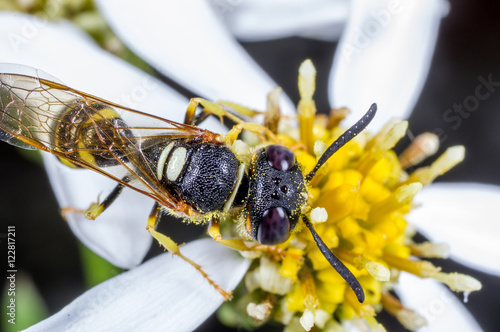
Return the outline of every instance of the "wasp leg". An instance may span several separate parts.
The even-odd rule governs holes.
[[[235,122],[236,124],[228,133],[225,137],[227,143],[231,146],[243,129],[247,130],[256,134],[262,141],[266,141],[266,135],[269,140],[279,144],[280,142],[272,131],[265,126],[259,124],[246,122],[242,119],[223,108],[222,105],[229,107],[239,113],[251,117],[255,116],[259,112],[228,102],[220,102],[214,103],[201,98],[192,98],[187,108],[184,123],[192,125],[198,125],[211,114],[218,116],[221,120],[224,116]],[[199,114],[195,116],[196,107],[199,105],[203,106],[203,111]]]
[[[120,195],[122,191],[125,186],[124,183],[128,183],[131,179],[127,176],[122,178],[123,183],[119,183],[107,196],[102,203],[96,202],[98,203],[92,203],[83,213],[88,220],[94,220],[110,206],[116,199]]]
[[[232,297],[231,292],[227,292],[218,286],[203,270],[201,266],[185,256],[180,252],[179,247],[172,239],[165,235],[161,233],[156,231],[156,227],[159,222],[160,213],[162,208],[159,203],[155,202],[155,204],[148,218],[147,226],[146,228],[151,235],[167,250],[173,254],[178,256],[190,264],[198,270],[202,275],[226,300],[230,300]]]
[[[257,135],[262,142],[269,140],[277,144],[281,144],[281,142],[272,131],[268,128],[262,125],[255,123],[250,123],[244,122],[246,123],[240,123],[232,127],[232,128],[225,136],[225,140],[228,145],[232,145],[239,135],[243,129],[244,129]]]
[[[201,98],[192,98],[187,109],[184,124],[197,125],[201,123],[208,115],[213,114],[218,116],[221,118],[225,116],[237,123],[241,123],[245,121],[238,116],[228,111],[227,108],[232,110],[239,115],[245,117],[252,118],[260,114],[265,114],[264,112],[260,112],[232,102],[224,101],[211,102]],[[195,115],[196,107],[201,104],[204,108],[203,111],[199,115]]]
[[[91,203],[89,207],[85,210],[73,208],[74,207],[66,207],[61,209],[61,213],[64,219],[68,219],[65,217],[70,213],[77,213],[84,214],[85,217],[90,220],[94,220],[112,204],[121,193],[125,184],[119,183],[108,195],[100,204],[99,201]],[[129,181],[127,177],[123,179],[126,183]]]
[[[202,122],[208,115],[212,114],[218,116],[222,122],[224,116],[237,123],[245,122],[241,118],[229,112],[220,105],[216,103],[211,102],[202,98],[192,98],[187,108],[184,122],[187,124],[196,125]],[[199,115],[195,115],[196,109],[200,104],[204,109]]]
[[[211,113],[207,111],[203,110],[200,114],[196,115],[196,107],[198,106],[198,102],[197,104],[192,98],[191,100],[186,111],[184,122],[184,124],[192,125],[193,126],[197,126],[203,122]]]
[[[225,106],[233,110],[240,115],[252,118],[260,114],[265,114],[265,112],[262,112],[251,109],[242,105],[227,101],[217,101],[216,103],[219,105]]]
[[[124,187],[124,185],[120,183],[112,190],[110,194],[106,197],[102,203],[97,202],[92,203],[84,212],[85,217],[90,220],[94,220],[112,204],[121,193]]]
[[[208,233],[215,241],[232,249],[242,251],[247,251],[252,250],[253,247],[247,247],[245,244],[243,239],[227,239],[223,238],[220,232],[220,223],[218,218],[214,217],[209,221]]]
[[[288,256],[298,260],[303,260],[299,255],[292,253],[277,246],[270,246],[259,244],[255,244],[248,247],[243,239],[229,239],[223,238],[220,232],[220,224],[219,219],[214,217],[210,220],[208,229],[208,233],[215,241],[232,249],[240,251],[266,252],[271,255],[278,257],[282,259],[286,256]]]

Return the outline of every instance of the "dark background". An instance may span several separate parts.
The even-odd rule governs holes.
[[[500,81],[500,4],[496,1],[452,0],[450,13],[442,22],[436,49],[428,79],[420,98],[409,120],[412,133],[416,134],[442,128],[446,137],[440,149],[459,144],[466,145],[466,160],[437,181],[470,181],[500,185],[500,90],[493,92],[487,100],[481,101],[478,109],[455,130],[442,118],[445,111],[474,93],[480,75],[486,78],[491,74],[494,81]],[[43,168],[27,160],[13,146],[1,143],[0,148],[0,206],[1,212],[0,233],[4,234],[8,225],[16,225],[16,258],[18,269],[31,275],[47,303],[51,312],[56,312],[75,298],[85,290],[76,239],[58,213],[58,207]],[[329,110],[326,94],[328,76],[336,44],[297,38],[288,38],[274,41],[243,44],[245,48],[296,103],[298,99],[296,84],[298,66],[305,59],[310,57],[318,70],[316,101],[319,110]],[[466,305],[485,331],[495,331],[500,325],[500,316],[497,311],[500,303],[500,279],[468,268],[451,261],[436,261],[446,271],[458,271],[474,276],[483,283],[483,291],[471,295]],[[203,233],[204,229],[183,224],[179,222],[168,222],[169,234],[176,233],[175,238],[179,243]],[[387,315],[382,314],[377,317],[389,331],[405,331],[402,327]],[[216,319],[210,319],[200,330],[219,330]],[[1,260],[2,271],[6,270],[5,265],[6,259],[3,254]],[[6,252],[5,244],[2,240],[1,253]],[[260,329],[273,330],[274,326]],[[408,138],[401,145],[408,145]],[[150,255],[157,253],[154,248]]]

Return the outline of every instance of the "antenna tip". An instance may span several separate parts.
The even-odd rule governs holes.
[[[357,298],[359,303],[364,303],[365,297],[365,295],[363,289],[361,287],[357,287],[359,288],[353,289],[353,290]]]

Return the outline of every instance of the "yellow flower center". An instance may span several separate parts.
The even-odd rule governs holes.
[[[452,147],[431,166],[418,169],[410,174],[404,171],[437,151],[437,141],[432,134],[421,135],[399,158],[392,149],[406,133],[407,125],[405,121],[392,120],[375,135],[363,132],[349,142],[332,156],[318,171],[309,188],[309,204],[306,211],[316,231],[326,244],[358,279],[366,295],[365,303],[360,304],[346,282],[332,267],[320,251],[307,228],[299,225],[288,241],[278,246],[287,253],[281,257],[259,257],[245,279],[246,291],[233,302],[246,302],[247,306],[236,303],[236,307],[248,307],[257,325],[270,318],[282,322],[290,330],[310,330],[314,325],[318,329],[334,327],[346,320],[364,320],[375,330],[382,329],[373,316],[383,307],[401,321],[404,326],[415,329],[423,325],[424,319],[411,310],[406,308],[387,292],[390,288],[389,281],[396,282],[400,270],[422,277],[432,277],[448,284],[453,291],[468,291],[480,289],[480,283],[459,275],[442,273],[439,268],[424,260],[419,260],[414,257],[447,256],[447,249],[429,244],[414,244],[405,217],[413,206],[413,199],[420,189],[464,159],[463,147]],[[288,125],[276,137],[293,150],[305,174],[311,171],[326,148],[346,130],[338,125],[347,114],[345,109],[332,111],[329,117],[317,115],[313,98],[315,69],[308,60],[299,69],[299,88],[302,99],[298,106],[298,126]],[[263,316],[258,309],[266,309],[265,319],[255,319]]]

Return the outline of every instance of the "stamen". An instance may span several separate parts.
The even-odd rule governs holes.
[[[305,270],[300,273],[300,279],[302,290],[304,297],[304,304],[306,308],[314,309],[319,306],[319,301],[317,295],[315,282],[312,275],[309,271]]]
[[[390,271],[388,268],[381,264],[376,262],[367,262],[364,266],[367,270],[373,277],[375,280],[380,281],[389,281],[390,279]]]
[[[319,306],[319,301],[317,295],[315,282],[311,273],[307,270],[303,270],[300,274],[300,280],[302,291],[304,298],[304,304],[305,308],[304,313],[300,318],[300,322],[304,329],[308,331],[313,327],[315,319],[315,311]]]
[[[269,301],[265,301],[265,302],[258,304],[251,302],[247,305],[246,310],[249,316],[253,318],[256,322],[262,322],[266,320],[269,316],[273,307],[273,306]]]
[[[383,292],[382,295],[381,301],[384,308],[386,310],[391,314],[398,319],[398,320],[405,328],[409,330],[414,331],[426,326],[427,322],[425,318],[414,311],[407,308],[403,306],[399,300],[387,292]]]
[[[383,325],[378,322],[373,316],[366,316],[364,317],[368,324],[371,332],[386,332],[386,330],[383,326]]]
[[[448,258],[450,249],[449,245],[445,243],[440,243],[424,242],[419,244],[415,243],[409,244],[409,246],[413,255],[424,258]]]
[[[406,169],[410,167],[418,164],[427,158],[435,154],[439,147],[439,137],[432,133],[427,132],[420,135],[416,137],[414,141],[403,151],[399,157],[400,162],[403,169]]]
[[[300,131],[300,140],[306,145],[308,152],[313,153],[313,144],[314,140],[313,133],[314,120],[316,112],[316,108],[314,100],[312,99],[315,89],[315,83],[316,71],[311,61],[306,59],[299,68],[299,74],[298,85],[301,98],[298,105],[297,109],[299,117]]]
[[[432,276],[435,279],[447,285],[452,291],[459,292],[468,292],[477,291],[482,288],[482,284],[476,279],[470,276],[463,274],[454,272],[452,273],[447,273],[439,272]]]
[[[278,132],[278,128],[281,116],[281,112],[279,104],[280,99],[282,91],[281,87],[277,87],[271,91],[267,96],[267,109],[264,120],[264,125],[268,128],[275,134]]]
[[[278,263],[276,263],[265,257],[261,257],[259,267],[250,273],[247,273],[247,277],[245,279],[245,283],[255,289],[255,286],[259,287],[268,292],[273,294],[284,295],[292,289],[293,283],[291,279],[285,277],[280,274],[280,267]],[[247,278],[250,280],[246,280]]]
[[[399,270],[408,272],[420,277],[432,277],[442,270],[431,263],[427,261],[416,261],[401,257],[385,252],[384,251],[383,256],[384,261],[388,263],[390,266]]]
[[[388,150],[392,149],[396,144],[406,133],[408,125],[408,121],[398,121],[400,120],[390,122],[376,135],[368,142],[365,148],[367,152],[359,161],[356,167],[361,173],[366,174],[371,170],[373,166],[379,162],[386,154]]]
[[[326,311],[322,309],[316,309],[314,313],[315,317],[314,323],[318,328],[323,329],[328,321],[331,317],[331,315]]]
[[[429,184],[436,178],[441,175],[445,173],[462,161],[463,161],[465,154],[465,148],[462,146],[453,146],[455,147],[448,148],[445,153],[438,158],[431,166],[427,167],[421,168],[412,173],[407,181],[408,182],[421,182],[424,186]]]
[[[306,331],[310,331],[314,325],[315,316],[314,315],[313,311],[307,308],[304,311],[304,312],[300,319],[300,323],[302,326]]]
[[[283,258],[279,272],[282,276],[291,279],[294,283],[298,278],[297,276],[299,271],[302,267],[304,263],[304,259],[298,259],[295,257],[302,257],[304,254],[304,250],[290,246],[287,250],[288,255]]]
[[[370,224],[381,220],[389,214],[396,211],[401,208],[409,204],[415,195],[421,190],[422,186],[419,182],[415,182],[407,185],[404,185],[395,190],[390,196],[380,202],[373,204],[372,208],[371,208],[367,222]]]
[[[354,265],[359,269],[365,268],[375,280],[380,281],[388,281],[390,278],[390,270],[386,267],[380,263],[374,262],[369,260],[366,256],[357,254],[350,251],[338,248],[337,253],[338,257],[344,261],[350,263]]]
[[[399,140],[406,135],[407,128],[408,126],[408,122],[397,119],[392,119],[367,143],[366,150],[380,150],[385,151],[390,149],[394,147]]]
[[[308,59],[303,62],[299,68],[299,75],[298,86],[300,95],[302,101],[307,102],[311,102],[313,95],[315,91],[315,86],[316,70],[310,59]]]

